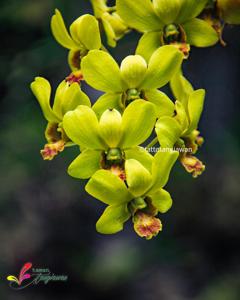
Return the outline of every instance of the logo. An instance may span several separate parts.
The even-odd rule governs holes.
[[[20,290],[32,285],[36,285],[42,282],[46,285],[47,284],[51,281],[54,282],[65,282],[69,279],[67,275],[56,275],[53,273],[47,268],[48,269],[36,268],[32,268],[32,264],[33,263],[29,262],[24,264],[24,265],[21,269],[18,277],[11,275],[7,276],[7,280],[9,281],[9,287],[15,290]]]

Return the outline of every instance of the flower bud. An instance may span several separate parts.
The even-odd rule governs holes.
[[[139,211],[133,216],[134,228],[135,232],[141,237],[143,237],[147,239],[148,240],[152,238],[157,235],[161,230],[162,232],[162,224],[160,220],[160,219],[140,211]]]
[[[204,138],[203,137],[198,135],[196,138],[196,141],[197,145],[201,147],[202,146],[204,142]]]

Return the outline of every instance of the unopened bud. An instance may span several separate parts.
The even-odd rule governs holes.
[[[200,136],[198,136],[197,135],[196,140],[197,145],[201,147],[202,146],[204,142],[204,138]]]

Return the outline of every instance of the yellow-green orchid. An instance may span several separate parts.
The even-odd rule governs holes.
[[[152,164],[147,168],[135,159],[127,159],[125,165],[126,179],[124,181],[107,170],[99,170],[91,178],[86,186],[86,190],[89,194],[108,205],[104,212],[96,224],[96,228],[99,233],[106,234],[113,234],[122,230],[125,222],[132,216],[136,233],[141,237],[145,237],[146,239],[150,239],[158,234],[162,229],[162,225],[160,220],[156,216],[158,212],[163,213],[167,212],[172,207],[172,199],[169,193],[163,188],[168,181],[170,172],[178,156],[178,152],[174,151],[168,153],[158,152],[152,160]]]
[[[109,109],[104,112],[99,120],[93,110],[89,107],[80,105],[77,109],[66,114],[63,119],[63,128],[69,138],[76,144],[81,146],[82,152],[71,164],[68,169],[68,172],[72,177],[85,179],[90,177],[98,170],[102,168],[110,170],[123,179],[125,175],[124,170],[124,163],[125,159],[134,158],[140,161],[144,166],[148,166],[151,161],[151,155],[146,151],[138,146],[146,140],[150,135],[154,127],[156,120],[154,105],[142,100],[137,100],[128,106],[122,116],[116,109]]]
[[[117,12],[126,23],[130,27],[138,30],[144,34],[140,40],[137,48],[136,53],[141,55],[148,61],[154,51],[164,44],[170,44],[174,45],[184,53],[185,57],[187,57],[190,49],[189,45],[200,47],[206,47],[214,45],[218,42],[218,35],[214,29],[206,22],[196,17],[202,12],[208,0],[140,0],[136,1],[128,0],[117,0]]]
[[[98,49],[102,47],[101,43],[101,39],[98,22],[94,16],[87,14],[82,16],[77,19],[71,24],[69,32],[66,28],[63,18],[59,10],[56,9],[54,14],[51,20],[51,26],[52,32],[55,38],[59,44],[66,48],[70,50],[68,58],[69,65],[72,71],[80,70],[81,59],[87,54],[89,50]]]
[[[107,38],[108,45],[112,47],[116,47],[117,41],[123,37],[129,30],[128,26],[127,26],[116,12],[114,7],[108,7],[107,4],[107,0],[90,0],[93,6],[94,13],[95,17],[99,20],[103,27]]]
[[[183,59],[189,56],[190,46],[205,47],[211,46],[222,40],[222,31],[225,23],[236,24],[240,22],[239,14],[240,0],[116,0],[111,8],[108,0],[89,0],[93,7],[94,15],[85,14],[76,19],[67,30],[61,14],[57,9],[51,20],[52,32],[58,43],[69,50],[68,60],[72,73],[59,84],[51,100],[51,85],[44,77],[36,77],[30,86],[39,103],[47,123],[45,134],[47,143],[41,153],[44,160],[51,160],[68,146],[77,146],[79,152],[68,168],[69,175],[78,179],[89,179],[85,188],[87,192],[107,206],[96,224],[97,232],[104,234],[113,234],[122,230],[126,221],[132,219],[134,229],[139,236],[150,240],[162,230],[162,221],[158,217],[158,213],[166,213],[172,206],[172,197],[165,189],[172,169],[178,158],[185,170],[195,178],[205,170],[205,166],[195,155],[204,141],[198,130],[199,122],[204,107],[205,89],[194,90],[190,82],[181,74]],[[143,34],[135,51],[118,63],[102,44],[101,33],[105,32],[107,43],[114,48],[119,40],[133,28]],[[89,98],[80,88],[83,80],[92,88],[103,93],[92,106]],[[174,102],[160,89],[169,83],[174,98]],[[153,140],[146,146],[149,137],[155,133]],[[7,279],[20,283],[13,275]]]
[[[175,104],[175,109],[176,115],[173,117],[160,117],[156,124],[156,131],[159,143],[164,148],[172,148],[177,147],[180,152],[180,160],[185,169],[195,177],[200,176],[205,169],[205,167],[200,160],[193,156],[197,151],[199,146],[201,146],[203,142],[203,138],[200,137],[197,129],[204,105],[205,91],[201,89],[194,91],[191,85],[181,74],[177,74],[171,82],[171,86],[176,99],[178,99]]]
[[[173,46],[164,46],[155,51],[148,63],[139,55],[135,55],[127,56],[122,62],[120,67],[110,54],[99,50],[91,50],[87,56],[83,58],[81,66],[84,78],[89,85],[98,90],[105,91],[104,95],[100,97],[93,107],[94,111],[100,116],[109,107],[115,108],[121,112],[126,108],[128,104],[135,100],[140,98],[148,101],[154,104],[156,111],[158,117],[165,115],[173,115],[174,110],[174,106],[172,102],[165,94],[157,90],[169,82],[181,65],[184,56]]]
[[[64,115],[69,111],[75,109],[77,106],[82,105],[90,106],[91,104],[89,99],[87,95],[81,91],[80,85],[76,82],[70,82],[66,79],[61,82],[58,87],[55,95],[53,105],[50,104],[51,88],[50,83],[45,79],[41,77],[36,77],[34,81],[31,84],[31,88],[33,93],[37,99],[39,103],[42,110],[44,116],[48,123],[45,133],[46,138],[48,143],[41,152],[42,155],[45,160],[52,160],[58,153],[63,151],[65,146],[71,142],[69,138],[66,134],[62,127],[62,123]]]

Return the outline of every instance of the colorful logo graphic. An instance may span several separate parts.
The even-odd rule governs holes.
[[[45,285],[49,283],[50,281],[55,282],[65,282],[69,279],[67,275],[55,275],[55,274],[51,272],[49,268],[32,268],[32,263],[29,262],[24,264],[24,265],[20,271],[18,279],[16,276],[11,275],[7,276],[7,280],[9,281],[9,285],[12,289],[17,290],[21,290],[29,286],[38,284],[41,282],[45,284]],[[31,268],[31,274],[28,272]]]
[[[32,268],[32,263],[29,262],[25,264],[24,265],[21,270],[19,274],[19,275],[18,279],[16,276],[11,275],[10,274],[7,278],[8,281],[17,283],[19,287],[21,285],[24,280],[32,278],[30,277],[32,276],[28,273],[26,273],[28,270]]]

